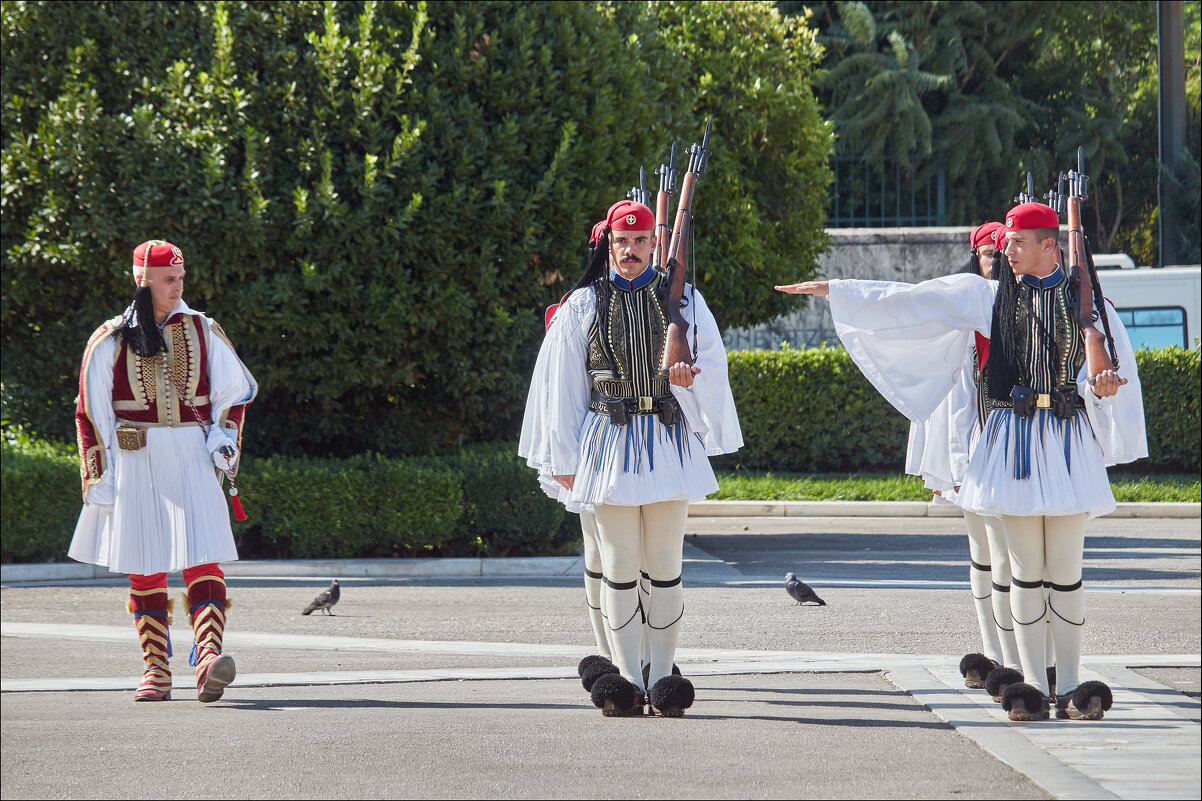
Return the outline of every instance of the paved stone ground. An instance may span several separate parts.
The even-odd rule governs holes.
[[[592,650],[579,583],[560,580],[345,580],[336,617],[301,617],[298,612],[326,581],[231,579],[230,644],[244,682],[211,707],[195,703],[184,656],[190,637],[176,615],[175,701],[159,705],[129,701],[140,667],[123,588],[116,583],[3,588],[1,796],[10,797],[451,797],[888,797],[1198,797],[1199,521],[1095,521],[1087,547],[1087,667],[1117,687],[1116,710],[1100,723],[1007,724],[990,702],[956,687],[958,656],[977,647],[966,581],[964,537],[956,520],[730,519],[692,519],[681,665],[694,679],[699,700],[684,719],[603,719],[573,677],[577,658]],[[829,602],[827,607],[793,607],[781,586],[787,569],[797,570]],[[1125,760],[1158,759],[1151,784],[1135,784],[1114,768]],[[66,692],[77,677],[121,689]],[[133,775],[149,753],[160,768]]]

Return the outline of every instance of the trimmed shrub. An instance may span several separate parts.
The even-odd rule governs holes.
[[[1169,347],[1160,349],[1144,349],[1136,353],[1143,394],[1149,453],[1148,463],[1159,469],[1197,473],[1202,469],[1202,428],[1199,424],[1202,387],[1199,350],[1179,347]]]
[[[731,384],[746,445],[737,453],[714,460],[718,467],[805,472],[872,470],[900,470],[903,465],[909,423],[870,385],[843,348],[732,351],[728,354]]]
[[[368,558],[372,557],[549,555],[573,549],[580,539],[578,520],[540,491],[534,474],[516,455],[515,445],[466,447],[444,456],[391,459],[378,455],[326,460],[284,457],[250,458],[236,480],[250,520],[233,526],[241,558]],[[72,446],[23,441],[3,443],[2,561],[9,562],[64,560],[81,504],[77,457]]]
[[[904,465],[909,423],[866,380],[844,348],[732,351],[728,354],[731,383],[746,445],[735,454],[714,460],[717,467],[802,472],[877,470],[901,470]],[[1167,471],[1198,472],[1202,450],[1199,407],[1202,384],[1199,367],[1199,351],[1176,348],[1138,351],[1136,357],[1143,388],[1149,457],[1132,466]]]
[[[82,503],[79,461],[74,446],[39,442],[30,443],[26,440],[18,443],[0,442],[0,560],[6,563],[65,560]]]
[[[550,555],[578,545],[581,536],[577,515],[566,513],[562,505],[549,498],[538,485],[536,474],[516,455],[517,445],[510,443],[466,447],[439,457],[431,457],[423,462],[452,471],[460,478],[463,494],[463,515],[458,525],[456,538],[441,550],[441,554],[500,557],[522,555]]]
[[[459,477],[451,472],[372,455],[337,460],[275,457],[248,463],[248,469],[238,477],[251,520],[244,524],[239,554],[244,558],[353,558],[428,555],[454,538],[463,508]]]

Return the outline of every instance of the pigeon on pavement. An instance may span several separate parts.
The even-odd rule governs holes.
[[[797,602],[793,605],[801,605],[807,602],[814,602],[818,605],[826,606],[825,601],[818,597],[812,588],[799,580],[793,572],[787,572],[785,586],[787,593]]]
[[[338,601],[340,597],[340,590],[338,580],[333,580],[331,586],[326,590],[320,593],[302,612],[303,615],[308,615],[317,610],[321,610],[325,613],[333,615],[331,609]]]

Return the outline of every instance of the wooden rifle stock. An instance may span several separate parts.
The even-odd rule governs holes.
[[[671,243],[667,253],[667,307],[669,322],[663,365],[665,370],[679,363],[693,365],[693,358],[687,336],[689,325],[681,313],[681,303],[690,253],[689,249],[692,232],[692,215],[691,210],[696,181],[705,171],[708,158],[708,145],[713,120],[707,122],[702,144],[689,147],[690,166],[682,182],[675,221],[672,231]]]
[[[1088,179],[1084,172],[1083,149],[1079,147],[1077,170],[1068,172],[1069,190],[1067,201],[1067,214],[1069,233],[1069,275],[1078,279],[1079,290],[1078,318],[1083,331],[1086,356],[1087,376],[1091,379],[1103,371],[1113,369],[1113,364],[1107,351],[1104,334],[1094,326],[1094,313],[1092,277],[1090,273],[1090,260],[1082,226],[1081,203],[1087,196],[1086,188]]]

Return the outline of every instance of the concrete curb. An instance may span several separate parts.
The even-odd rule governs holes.
[[[245,578],[319,578],[326,580],[333,578],[436,578],[577,577],[583,573],[583,557],[515,557],[509,558],[345,559],[315,560],[243,560],[221,564],[226,577]],[[79,563],[32,563],[0,566],[0,583],[7,584],[50,581],[71,581],[101,579],[124,579],[126,575],[111,572],[105,567]]]
[[[283,578],[471,578],[523,578],[578,577],[584,568],[582,557],[511,557],[500,558],[363,559],[329,560],[248,560],[223,564],[223,571],[230,577]],[[689,517],[935,517],[952,518],[962,516],[961,510],[953,505],[924,502],[707,500],[690,504]],[[72,562],[65,563],[0,564],[0,582],[6,585],[36,582],[78,581],[125,578],[103,567]],[[1124,503],[1106,517],[1195,519],[1202,516],[1202,505],[1190,503]],[[692,554],[686,550],[685,571],[697,578],[703,571],[707,576],[725,566],[701,553]]]
[[[843,501],[771,501],[749,500],[708,500],[691,503],[689,509],[689,517],[934,517],[953,518],[962,516],[961,508],[945,503],[921,502]],[[1115,511],[1103,517],[1110,518],[1162,518],[1181,519],[1202,517],[1202,505],[1191,503],[1118,503]]]

